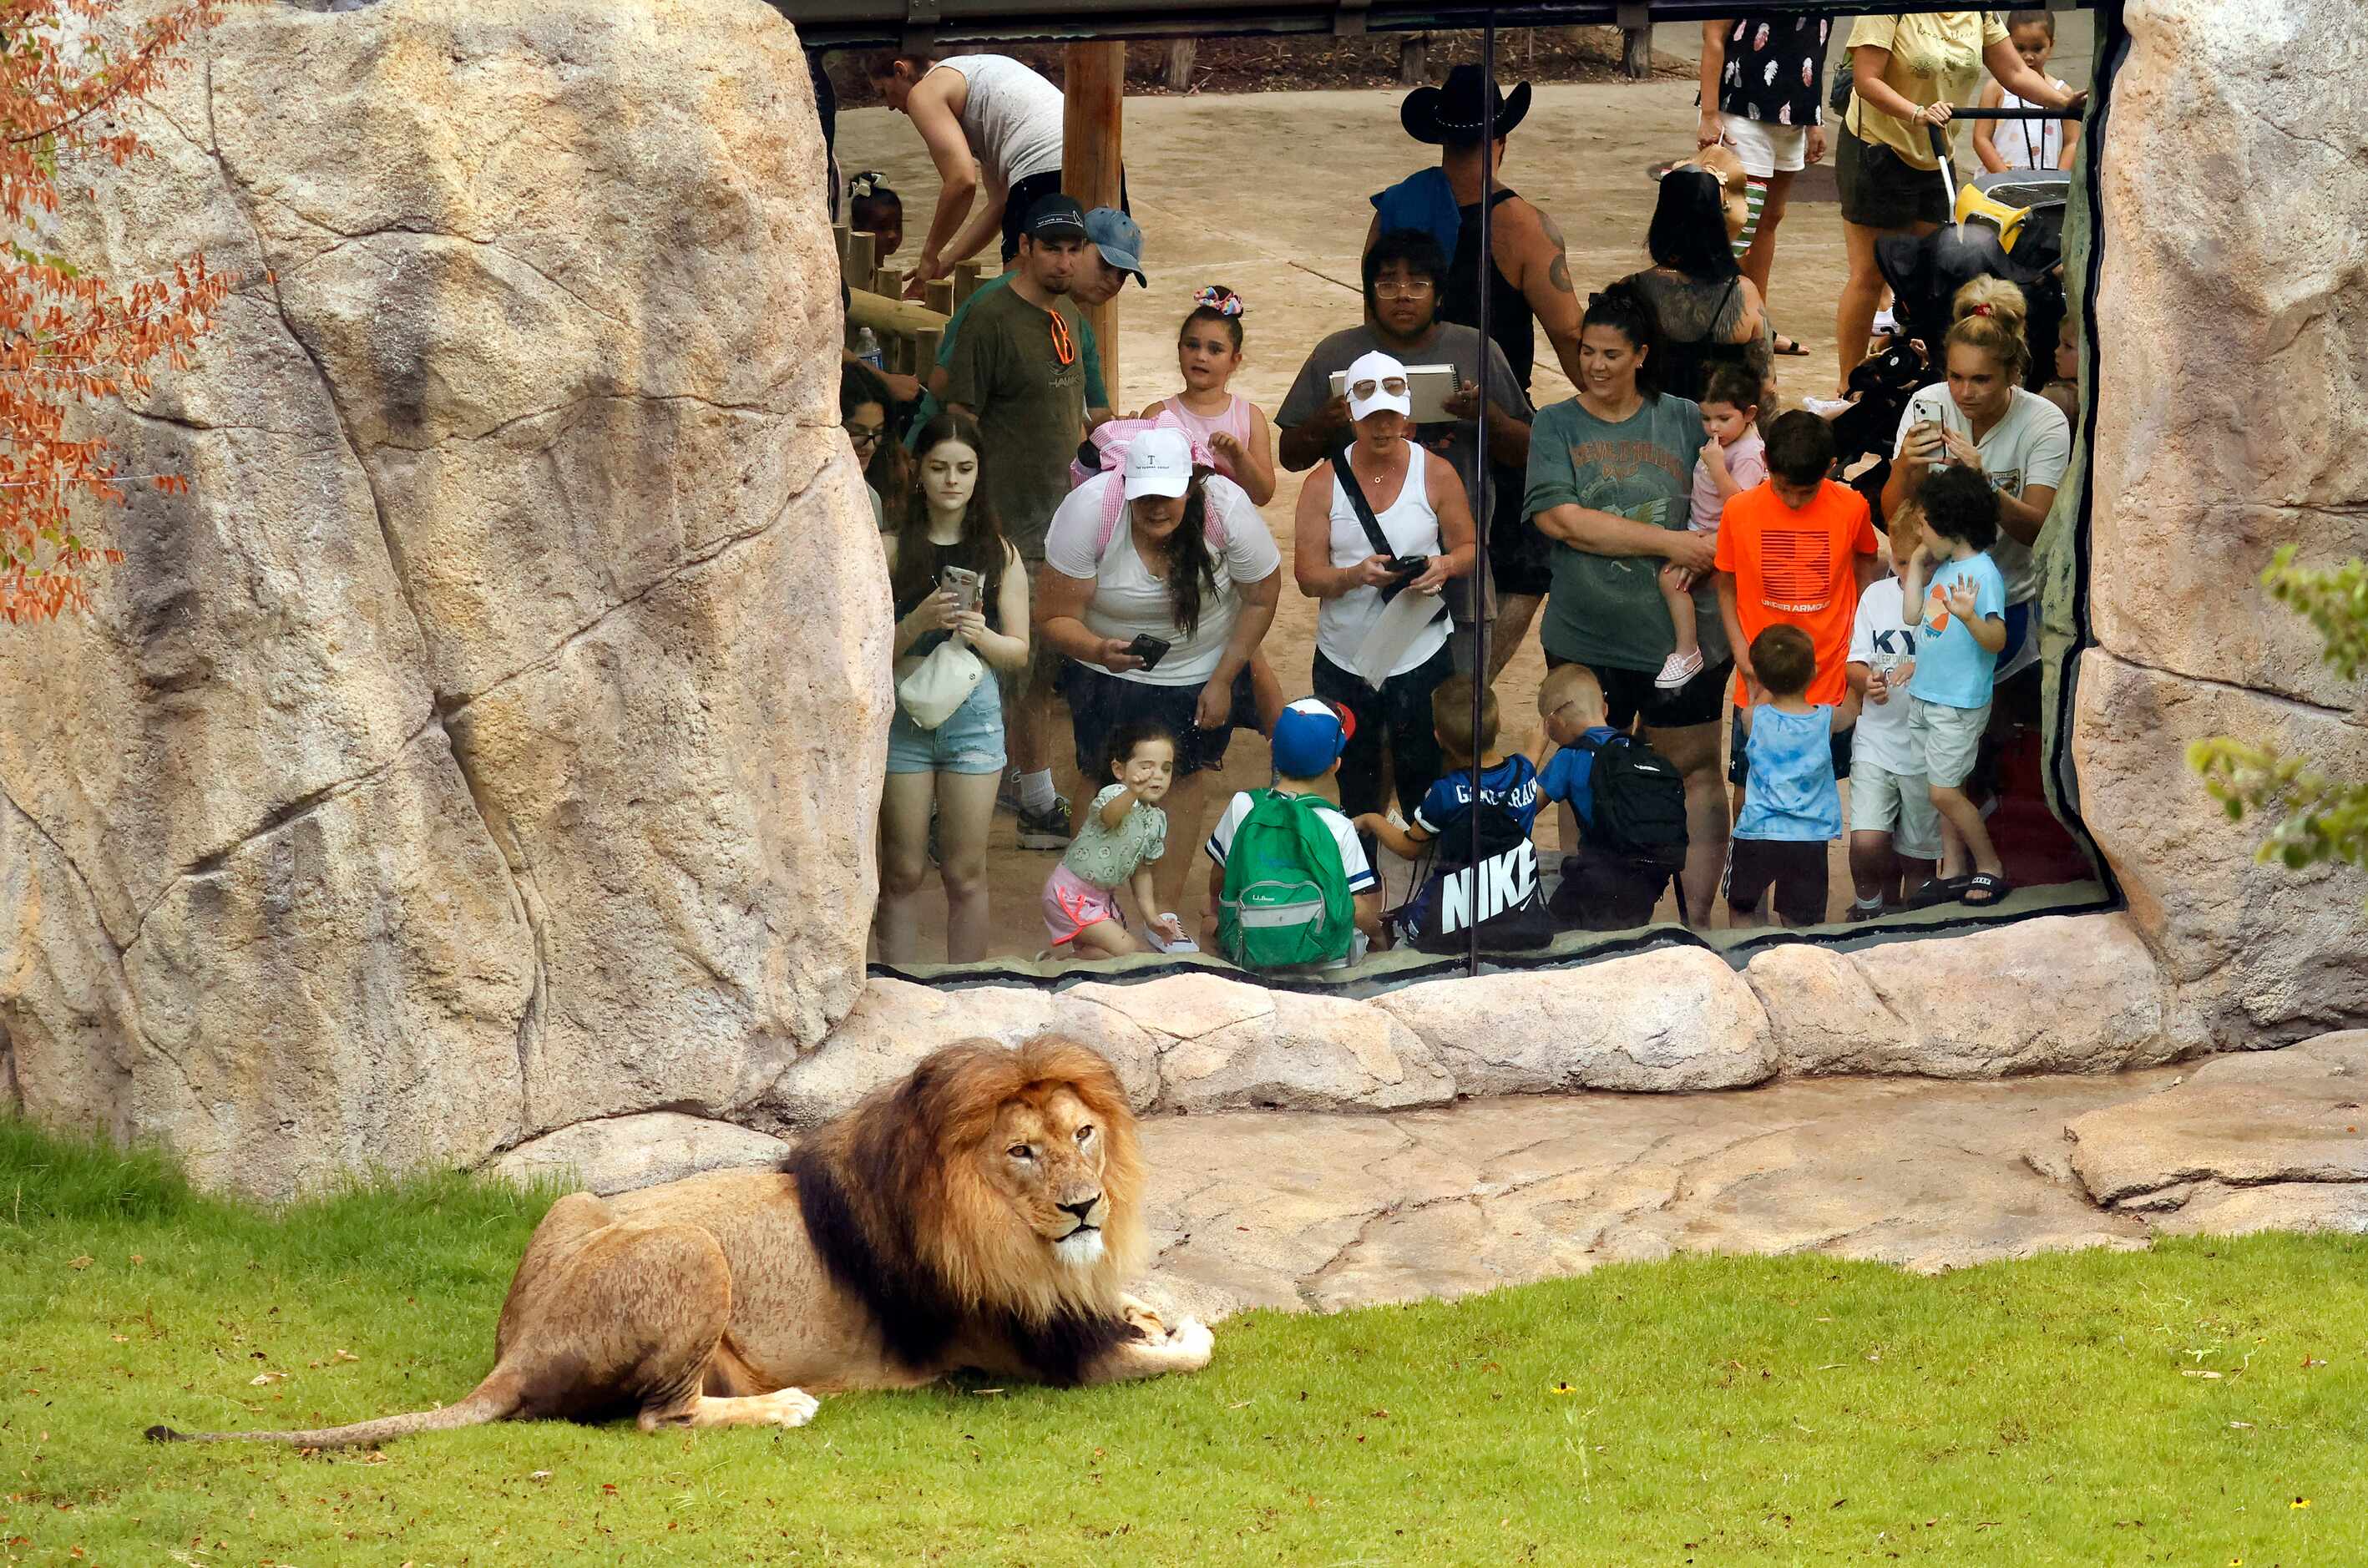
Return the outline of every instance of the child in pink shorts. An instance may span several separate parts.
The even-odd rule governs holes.
[[[1144,950],[1143,946],[1127,928],[1114,894],[1121,884],[1132,883],[1138,907],[1169,948],[1185,941],[1180,921],[1149,913],[1156,908],[1152,869],[1166,850],[1167,818],[1159,805],[1174,781],[1175,740],[1164,727],[1149,720],[1118,725],[1110,737],[1105,761],[1111,782],[1100,790],[1044,887],[1042,903],[1054,957],[1114,957]]]

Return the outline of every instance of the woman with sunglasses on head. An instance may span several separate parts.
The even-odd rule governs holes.
[[[1708,921],[1725,857],[1728,825],[1720,754],[1720,725],[1732,664],[1715,592],[1715,534],[1691,530],[1692,475],[1705,436],[1698,404],[1659,388],[1659,323],[1649,302],[1632,285],[1616,284],[1588,300],[1581,332],[1582,384],[1577,397],[1539,411],[1522,506],[1552,544],[1552,584],[1540,634],[1549,668],[1585,664],[1602,687],[1610,726],[1627,733],[1642,721],[1645,736],[1685,778],[1691,849],[1682,877],[1688,922],[1699,927]],[[1676,632],[1657,583],[1665,561],[1697,573],[1697,622],[1703,667],[1679,688],[1660,689],[1655,680],[1676,644]]]
[[[1312,472],[1298,499],[1294,527],[1294,571],[1301,591],[1320,601],[1312,681],[1315,695],[1349,710],[1355,721],[1338,774],[1341,809],[1351,817],[1383,810],[1382,752],[1390,749],[1395,797],[1406,822],[1442,771],[1443,761],[1432,724],[1431,692],[1455,670],[1444,603],[1390,664],[1377,687],[1353,669],[1360,651],[1392,601],[1405,594],[1435,603],[1451,582],[1470,574],[1474,552],[1474,526],[1463,483],[1452,467],[1413,442],[1412,401],[1405,365],[1377,350],[1356,359],[1345,371],[1344,394],[1353,437],[1347,448]]]

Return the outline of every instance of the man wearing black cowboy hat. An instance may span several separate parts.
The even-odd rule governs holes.
[[[1452,259],[1439,314],[1445,322],[1477,326],[1481,287],[1478,233],[1484,187],[1491,190],[1490,337],[1502,349],[1526,395],[1531,384],[1536,327],[1543,325],[1565,376],[1579,385],[1578,343],[1583,312],[1572,282],[1563,234],[1548,215],[1495,180],[1509,135],[1531,108],[1531,85],[1522,82],[1508,96],[1485,83],[1479,65],[1454,66],[1443,86],[1416,88],[1401,105],[1401,124],[1416,142],[1440,146],[1440,163],[1372,197],[1376,215],[1365,245],[1369,252],[1383,232],[1410,228],[1429,232]],[[1500,602],[1492,640],[1492,665],[1499,669],[1517,649],[1551,583],[1546,541],[1520,513],[1521,475],[1500,472],[1491,477],[1495,496],[1489,531],[1491,572]],[[1483,141],[1484,88],[1496,96],[1492,142]]]

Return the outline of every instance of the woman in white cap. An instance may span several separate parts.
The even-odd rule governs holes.
[[[1236,722],[1255,723],[1248,667],[1274,619],[1281,584],[1281,556],[1263,519],[1240,486],[1215,473],[1212,457],[1179,428],[1142,431],[1127,445],[1121,468],[1093,476],[1074,490],[1051,518],[1036,619],[1039,635],[1064,660],[1059,687],[1070,706],[1077,764],[1090,798],[1111,731],[1133,721],[1156,721],[1176,736],[1175,781],[1164,803],[1172,825],[1154,881],[1163,909],[1141,911],[1146,921],[1176,910],[1201,835],[1208,782],[1222,763]]]
[[[1377,350],[1357,358],[1344,374],[1344,389],[1355,434],[1349,447],[1309,474],[1295,512],[1294,569],[1300,589],[1320,602],[1311,684],[1316,695],[1349,710],[1355,728],[1338,773],[1342,809],[1351,816],[1383,810],[1381,759],[1386,744],[1395,767],[1395,793],[1407,820],[1442,769],[1429,707],[1432,690],[1453,671],[1449,617],[1439,597],[1449,581],[1470,573],[1475,530],[1463,484],[1453,468],[1406,438],[1414,425],[1405,365]],[[1438,609],[1400,649],[1369,645],[1391,602],[1403,594],[1416,595]],[[1359,674],[1360,654],[1371,667]]]

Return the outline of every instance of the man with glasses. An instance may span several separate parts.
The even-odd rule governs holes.
[[[1352,434],[1348,397],[1332,392],[1331,378],[1371,352],[1383,353],[1409,366],[1444,364],[1454,368],[1463,390],[1447,404],[1453,420],[1416,426],[1411,438],[1447,460],[1474,497],[1482,447],[1476,385],[1484,343],[1475,328],[1445,323],[1438,316],[1447,260],[1434,241],[1417,231],[1395,231],[1382,235],[1364,257],[1365,321],[1324,338],[1311,353],[1277,414],[1279,461],[1292,472],[1304,472],[1349,443]],[[1501,348],[1488,344],[1490,400],[1486,445],[1494,486],[1520,491],[1528,454],[1531,408]],[[1448,586],[1449,602],[1458,626],[1452,642],[1457,673],[1474,674],[1474,619],[1488,611],[1465,577]]]
[[[1084,211],[1075,199],[1056,193],[1040,199],[1024,221],[1015,265],[1001,290],[975,301],[948,362],[945,404],[977,418],[985,446],[986,495],[1006,538],[1033,573],[1043,564],[1049,521],[1069,490],[1068,467],[1084,432],[1083,323],[1070,290],[1090,240]],[[1007,705],[1007,749],[1019,774],[1019,843],[1022,848],[1060,849],[1070,841],[1068,809],[1056,791],[1050,772],[1049,708],[1057,660],[1038,637],[1030,669]]]

